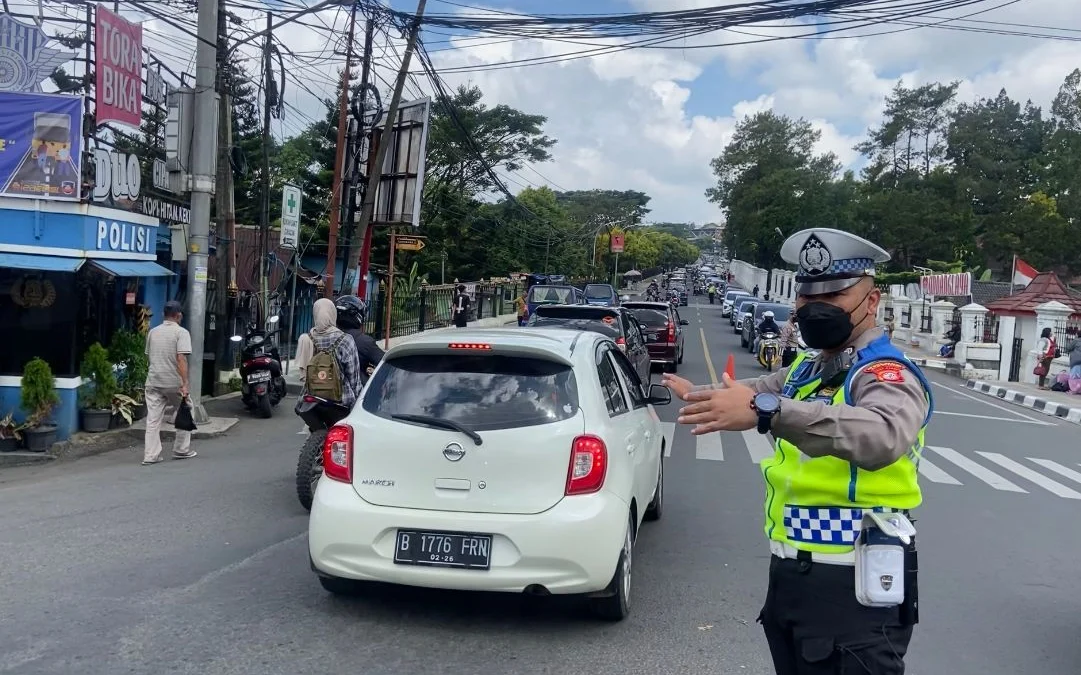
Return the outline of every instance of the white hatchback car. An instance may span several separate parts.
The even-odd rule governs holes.
[[[353,593],[361,581],[373,581],[446,589],[546,594],[584,594],[598,616],[618,621],[628,615],[633,545],[643,520],[658,520],[662,511],[664,436],[653,406],[670,403],[668,389],[652,384],[646,393],[629,362],[609,338],[589,331],[520,328],[438,331],[390,348],[350,415],[329,431],[324,448],[324,472],[314,495],[309,524],[309,549],[312,567],[327,591]]]

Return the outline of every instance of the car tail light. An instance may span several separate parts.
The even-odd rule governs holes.
[[[257,365],[266,366],[270,365],[271,361],[271,357],[258,357],[250,360],[244,361],[243,366],[247,368],[248,367],[256,366]]]
[[[347,425],[335,425],[330,429],[324,442],[323,453],[323,464],[325,476],[336,481],[347,483],[352,483],[353,443],[353,429]]]
[[[572,448],[566,483],[565,495],[573,495],[588,494],[597,492],[602,488],[606,475],[608,455],[605,443],[598,437],[590,435],[583,435],[575,438],[572,444]]]
[[[490,344],[482,343],[450,343],[448,346],[449,349],[464,350],[489,351],[493,348]]]
[[[314,396],[310,395],[304,395],[302,400],[306,403],[313,403],[317,402],[317,400]]]
[[[676,343],[676,327],[675,322],[671,321],[667,321],[667,341],[670,343]]]
[[[626,346],[626,342],[624,337],[619,337],[616,341],[617,345],[621,351],[626,352],[627,347]]]

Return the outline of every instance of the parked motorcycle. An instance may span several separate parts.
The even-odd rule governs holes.
[[[780,364],[780,349],[779,334],[772,332],[767,332],[760,336],[757,358],[760,365],[770,371]]]
[[[279,316],[272,316],[267,322],[269,329],[260,329],[257,324],[250,324],[244,336],[235,335],[230,338],[234,342],[242,343],[240,372],[242,401],[250,410],[257,411],[264,418],[271,418],[273,408],[286,396],[287,389],[282,370],[280,355],[274,336],[281,330],[273,327],[279,322]]]
[[[330,428],[349,414],[350,409],[340,403],[311,395],[306,393],[298,402],[295,411],[308,427],[310,434],[301,450],[296,471],[296,488],[298,499],[303,507],[310,511],[316,486],[323,473],[323,448],[325,439]]]

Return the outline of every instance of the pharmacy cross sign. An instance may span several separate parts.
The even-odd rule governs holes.
[[[283,187],[280,243],[280,247],[296,250],[299,238],[300,224],[300,211],[302,203],[302,193],[298,186],[286,183]]]

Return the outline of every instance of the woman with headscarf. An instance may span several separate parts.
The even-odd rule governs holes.
[[[362,374],[359,356],[354,340],[337,327],[337,310],[333,301],[322,297],[313,304],[313,330],[300,336],[297,343],[297,350],[294,363],[304,373],[316,352],[333,348],[341,376],[342,384],[342,404],[351,407],[358,398],[362,388]],[[304,394],[309,386],[305,380]]]
[[[1036,346],[1037,360],[1037,364],[1032,373],[1038,377],[1038,385],[1040,389],[1048,389],[1046,382],[1050,367],[1054,358],[1056,358],[1057,346],[1051,327],[1045,327],[1042,331]]]

